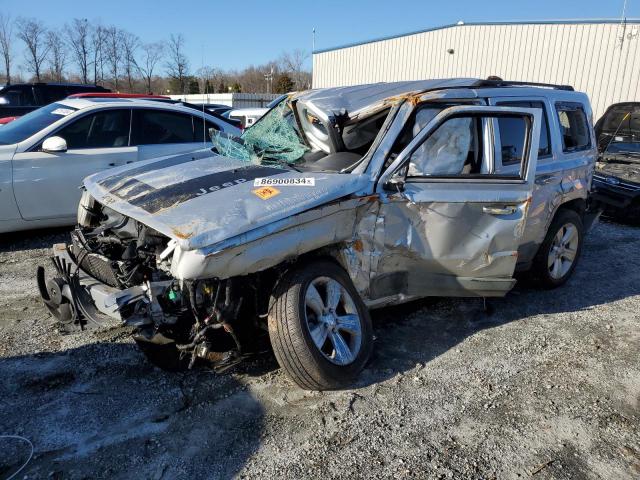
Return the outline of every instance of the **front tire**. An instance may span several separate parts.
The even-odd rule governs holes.
[[[583,224],[580,216],[574,210],[562,209],[557,214],[550,226],[544,241],[535,257],[532,272],[541,286],[550,289],[563,285],[571,276],[577,264],[581,252],[584,233]]]
[[[352,382],[364,367],[372,352],[373,336],[369,313],[346,272],[332,261],[319,260],[299,265],[285,274],[274,290],[270,303],[268,322],[270,338],[277,361],[293,381],[302,388],[310,390],[324,390],[340,388]]]

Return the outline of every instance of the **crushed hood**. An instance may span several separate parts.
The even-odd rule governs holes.
[[[363,175],[311,172],[302,173],[273,166],[253,165],[243,161],[215,155],[208,150],[159,159],[101,172],[88,177],[84,183],[87,190],[97,201],[152,228],[177,241],[183,250],[199,249],[239,235],[281,219],[354,193],[366,187],[368,179]]]

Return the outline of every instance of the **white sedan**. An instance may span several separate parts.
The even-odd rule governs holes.
[[[87,98],[83,99],[66,99],[38,109],[0,128],[0,233],[21,230],[75,224],[77,207],[81,194],[79,187],[86,176],[102,170],[143,160],[198,150],[209,144],[209,130],[214,129],[233,135],[240,135],[240,131],[224,120],[188,107],[148,100]]]

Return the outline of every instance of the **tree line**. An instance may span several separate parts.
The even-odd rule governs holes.
[[[20,17],[14,18],[5,13],[0,13],[0,60],[4,67],[0,76],[0,84],[28,81],[39,82],[72,82],[101,85],[118,92],[137,93],[175,94],[243,92],[248,93],[283,93],[310,88],[312,74],[303,67],[309,54],[299,49],[283,53],[276,59],[257,66],[252,65],[240,70],[225,70],[212,66],[205,66],[193,71],[185,52],[185,39],[182,34],[171,34],[165,41],[145,43],[137,35],[115,26],[107,26],[84,19],[74,19],[60,28],[48,28],[40,19]],[[15,54],[21,50],[22,58]]]

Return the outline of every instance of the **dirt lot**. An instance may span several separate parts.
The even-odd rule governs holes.
[[[167,374],[149,365],[120,327],[86,334],[61,335],[37,298],[33,269],[46,260],[50,244],[67,239],[65,232],[15,235],[0,241],[0,434],[23,435],[35,445],[34,457],[17,478],[150,478],[356,478],[640,478],[640,228],[601,223],[588,238],[577,273],[567,286],[551,293],[520,285],[508,298],[491,301],[487,314],[481,300],[436,299],[375,313],[376,344],[374,357],[354,389],[324,393],[304,392],[290,384],[269,354],[223,377],[204,370]],[[0,439],[0,477],[9,475],[25,461],[30,450],[23,440]]]

